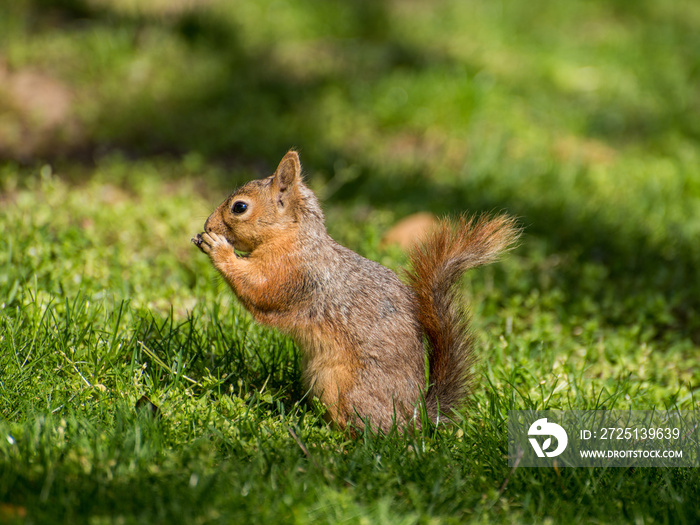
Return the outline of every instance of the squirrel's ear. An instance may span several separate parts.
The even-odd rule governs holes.
[[[288,194],[287,190],[295,184],[301,177],[301,168],[299,156],[296,151],[289,151],[283,158],[278,166],[273,178],[273,186],[279,193],[279,201],[283,204],[283,195]]]
[[[282,159],[272,179],[272,188],[276,195],[277,203],[284,208],[290,201],[295,199],[296,191],[295,192],[296,184],[301,178],[301,164],[299,161],[299,154],[295,151],[289,151]]]

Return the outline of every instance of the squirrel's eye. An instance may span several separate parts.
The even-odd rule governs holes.
[[[232,208],[232,212],[235,214],[240,214],[244,213],[247,209],[248,208],[248,204],[242,201],[237,201],[233,204]]]

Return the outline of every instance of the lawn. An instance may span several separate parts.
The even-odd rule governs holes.
[[[700,4],[690,0],[528,2],[473,0],[252,1],[13,0],[0,10],[0,523],[697,523],[700,519],[700,468],[508,468],[507,457],[508,409],[700,409]],[[380,243],[393,224],[411,213],[507,212],[517,217],[525,232],[518,248],[495,265],[470,272],[461,283],[478,343],[477,389],[455,425],[404,435],[350,437],[326,425],[321,405],[304,394],[299,351],[292,340],[254,323],[191,240],[212,210],[240,183],[269,174],[290,146],[299,149],[309,184],[323,200],[330,234],[341,243],[397,271],[406,263],[401,249]]]

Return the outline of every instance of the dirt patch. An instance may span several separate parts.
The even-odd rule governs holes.
[[[33,157],[59,153],[60,149],[76,144],[81,136],[79,123],[73,116],[74,95],[67,85],[45,72],[28,68],[12,70],[0,56],[0,156],[24,161]]]
[[[386,233],[382,241],[382,246],[391,245],[398,245],[402,250],[407,251],[414,247],[417,243],[424,239],[427,235],[438,223],[437,217],[427,212],[420,212],[411,215],[399,221],[390,229]]]
[[[615,150],[606,144],[597,140],[571,136],[558,139],[553,145],[553,152],[557,159],[562,162],[575,161],[582,162],[587,165],[607,165],[611,164],[615,161],[617,154]]]

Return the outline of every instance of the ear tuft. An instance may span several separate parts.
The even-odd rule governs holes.
[[[290,150],[283,158],[280,162],[275,173],[274,181],[279,191],[284,193],[301,175],[301,168],[299,156],[296,151]]]

